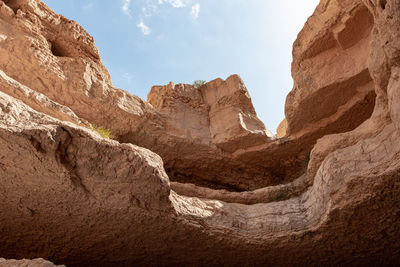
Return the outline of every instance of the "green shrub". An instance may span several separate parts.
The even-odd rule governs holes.
[[[195,80],[193,84],[194,88],[198,89],[199,88],[205,85],[206,83],[206,81],[204,80]]]
[[[102,126],[97,126],[93,124],[90,124],[90,129],[95,131],[100,134],[103,138],[112,139],[115,137],[111,134],[111,130]]]

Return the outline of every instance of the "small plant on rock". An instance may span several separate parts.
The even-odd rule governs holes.
[[[95,131],[100,134],[103,138],[112,139],[115,137],[111,134],[111,130],[102,126],[97,126],[93,124],[90,124],[90,129]]]
[[[193,84],[194,88],[198,89],[199,88],[205,85],[206,83],[206,81],[204,80],[195,80]]]

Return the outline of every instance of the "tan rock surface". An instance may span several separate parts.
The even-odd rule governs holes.
[[[182,84],[153,87],[146,102],[135,96],[113,87],[92,39],[78,24],[55,14],[39,0],[0,1],[0,216],[0,256],[7,258],[44,258],[66,266],[201,265],[252,266],[257,265],[325,265],[392,266],[400,263],[400,141],[399,77],[400,47],[400,9],[398,1],[322,0],[295,43],[293,69],[295,85],[286,102],[287,129],[283,138],[274,139],[257,118],[246,89],[238,76],[215,80],[198,89]],[[85,127],[89,122],[111,128],[117,140],[104,139]]]
[[[50,262],[46,261],[42,259],[26,260],[27,259],[21,260],[8,260],[1,258],[0,259],[0,266],[3,267],[52,267],[57,266],[61,267],[65,265],[55,265]]]
[[[342,132],[346,129],[353,129],[365,120],[370,117],[374,107],[375,97],[373,82],[368,69],[368,58],[370,51],[371,33],[374,22],[373,17],[366,6],[360,1],[348,0],[338,1],[322,0],[312,17],[308,20],[293,46],[293,52],[292,75],[294,79],[294,87],[286,99],[285,112],[288,124],[288,133],[293,136],[298,136],[314,134],[320,137],[327,134]]]
[[[286,136],[287,130],[287,120],[286,118],[278,125],[277,130],[277,134],[276,134],[278,138],[282,138]]]
[[[259,145],[268,142],[273,136],[265,127],[263,123],[258,119],[250,98],[249,94],[241,78],[237,75],[232,75],[225,80],[217,79],[209,82],[197,89],[190,85],[179,84],[175,86],[172,82],[166,86],[154,86],[148,96],[148,102],[165,116],[173,120],[174,129],[179,137],[190,139],[210,145],[214,145],[226,152],[234,152],[240,148]]]

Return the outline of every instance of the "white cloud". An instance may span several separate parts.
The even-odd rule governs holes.
[[[152,2],[148,0],[147,0],[146,4],[143,8],[142,6],[142,15],[145,17],[152,17],[153,15],[157,15],[159,13],[158,4]]]
[[[171,4],[174,8],[181,8],[186,6],[186,2],[185,2],[182,0],[158,0],[159,5],[160,4],[161,4],[165,3],[163,2]]]
[[[191,15],[194,20],[195,20],[199,17],[200,9],[200,5],[198,2],[197,4],[193,5],[191,9]]]
[[[200,4],[196,4],[191,7],[192,0],[141,0],[142,4],[139,8],[138,16],[140,19],[136,26],[141,30],[144,35],[148,35],[152,33],[152,30],[146,25],[145,21],[149,20],[151,17],[156,16],[162,14],[163,10],[162,6],[167,7],[164,5],[168,5],[174,8],[191,8],[191,15],[193,19],[197,19],[199,16],[200,8]],[[126,15],[132,18],[131,5],[132,0],[123,0],[122,10]]]
[[[141,29],[142,33],[145,35],[149,35],[151,33],[151,29],[144,23],[143,19],[140,19],[140,21],[137,25],[137,27]]]
[[[122,10],[124,13],[126,15],[130,17],[131,17],[131,12],[130,8],[131,0],[123,0]]]

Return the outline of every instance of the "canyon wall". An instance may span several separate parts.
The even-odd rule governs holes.
[[[92,38],[79,24],[56,14],[39,0],[0,0],[0,184],[0,256],[8,259],[41,258],[69,266],[180,265],[394,265],[400,262],[400,179],[400,83],[400,4],[398,0],[322,0],[299,34],[293,46],[292,72],[294,87],[287,97],[284,120],[274,136],[257,117],[247,89],[238,75],[211,81],[197,88],[187,84],[170,84],[151,88],[147,101],[114,87]],[[91,123],[111,129],[115,140],[105,139],[90,128]],[[0,265],[16,263],[0,259]]]

